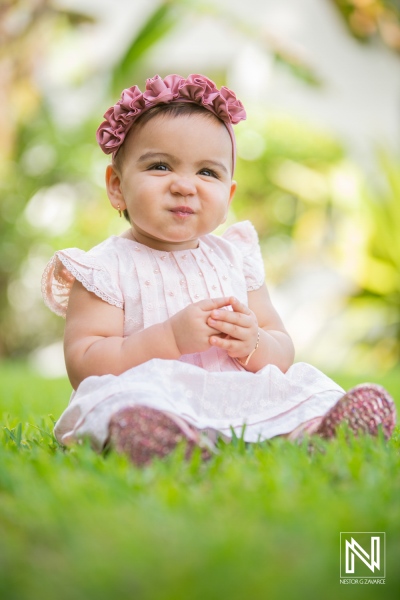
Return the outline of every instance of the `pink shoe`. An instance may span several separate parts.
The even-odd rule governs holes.
[[[127,454],[132,462],[137,466],[144,466],[150,463],[152,459],[156,457],[163,458],[173,451],[178,444],[183,441],[187,442],[185,457],[189,459],[196,445],[202,448],[202,458],[207,459],[211,457],[212,445],[207,443],[207,439],[202,439],[199,431],[191,426],[178,416],[145,406],[133,406],[122,409],[112,416],[109,426],[109,444],[119,453]]]
[[[375,384],[360,384],[349,391],[333,406],[323,418],[319,426],[314,433],[326,439],[330,439],[335,437],[337,427],[342,423],[346,422],[350,429],[357,435],[358,432],[368,433],[375,436],[378,434],[378,426],[381,425],[385,438],[389,439],[395,426],[396,420],[396,409],[392,398],[384,388]]]

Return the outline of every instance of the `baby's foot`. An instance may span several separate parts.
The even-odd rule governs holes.
[[[335,437],[337,428],[344,421],[357,436],[358,432],[366,433],[377,436],[378,432],[378,426],[381,425],[383,433],[386,439],[389,439],[393,431],[396,421],[396,409],[392,398],[384,388],[378,385],[366,383],[358,385],[345,394],[328,412],[323,418],[319,426],[313,433],[327,439]]]
[[[179,417],[170,413],[166,413],[146,406],[135,406],[122,409],[112,416],[109,427],[109,443],[117,452],[127,454],[132,462],[137,466],[143,466],[149,464],[154,457],[162,458],[172,452],[179,443],[186,440],[185,458],[190,458],[194,448],[198,446],[202,449],[202,458],[207,459],[211,457],[212,451],[212,445],[207,443],[206,439],[202,438],[200,432]]]

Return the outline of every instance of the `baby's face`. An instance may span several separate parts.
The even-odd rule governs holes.
[[[111,202],[116,209],[118,204],[121,210],[128,209],[133,235],[136,240],[153,248],[167,251],[193,248],[197,247],[199,237],[211,232],[225,220],[237,185],[231,179],[232,161],[232,142],[224,124],[216,118],[196,114],[192,115],[170,116],[160,115],[133,129],[124,143],[123,159],[119,170],[110,166],[107,175],[107,189]]]

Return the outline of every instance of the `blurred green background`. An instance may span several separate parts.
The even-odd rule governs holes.
[[[40,287],[41,274],[55,249],[76,246],[87,249],[124,227],[107,201],[102,178],[108,160],[95,144],[95,132],[107,107],[118,99],[123,88],[143,82],[155,74],[202,72],[220,84],[231,86],[246,105],[249,119],[237,127],[239,161],[236,175],[238,190],[228,223],[249,218],[259,231],[271,294],[297,345],[297,360],[306,360],[329,372],[368,373],[371,380],[400,367],[400,162],[397,148],[378,135],[358,139],[369,155],[367,161],[352,151],[344,134],[346,110],[362,117],[364,105],[335,107],[344,119],[342,127],[316,113],[315,120],[288,109],[284,102],[268,103],[269,95],[287,89],[316,105],[334,104],[336,89],[317,65],[318,53],[314,44],[307,52],[291,38],[290,29],[275,24],[289,25],[296,2],[284,2],[286,9],[269,29],[267,16],[243,11],[242,3],[187,1],[152,2],[39,0],[27,2],[2,0],[0,7],[0,195],[0,356],[3,360],[27,358],[43,373],[54,375],[60,372],[56,359],[64,323],[43,306]],[[340,32],[349,48],[366,55],[365,65],[378,53],[389,82],[394,80],[400,65],[400,21],[397,1],[325,0],[325,31]],[[342,53],[333,69],[346,69],[346,56]],[[211,46],[219,34],[231,43]],[[255,2],[260,11],[271,7],[272,2]],[[311,13],[302,15],[305,21],[321,18]],[[387,108],[378,104],[373,108],[377,116]],[[247,84],[246,75],[252,78],[253,87]],[[184,52],[177,43],[184,38]]]
[[[399,586],[399,428],[387,444],[380,438],[321,440],[297,446],[281,438],[248,447],[236,439],[209,462],[183,460],[183,449],[143,470],[134,469],[125,457],[112,453],[97,456],[88,445],[59,449],[52,435],[53,423],[67,403],[70,386],[62,366],[63,320],[50,313],[41,299],[41,275],[54,250],[74,246],[86,249],[126,227],[109,204],[104,189],[104,170],[108,160],[96,145],[95,132],[106,109],[119,98],[121,90],[155,75],[201,73],[234,89],[247,108],[248,120],[238,125],[238,191],[227,224],[250,218],[259,232],[271,296],[295,341],[298,359],[310,362],[332,375],[346,389],[366,378],[384,384],[400,406],[400,154],[400,21],[398,0],[169,0],[0,0],[0,419],[4,436],[0,449],[0,597],[10,600],[33,600],[56,594],[62,600],[133,596],[144,599],[263,598],[397,598]],[[339,591],[339,531],[387,531],[387,582],[379,591],[372,586],[345,586]]]

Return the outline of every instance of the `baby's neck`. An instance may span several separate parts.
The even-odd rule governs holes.
[[[198,248],[199,244],[199,239],[189,240],[181,243],[177,242],[170,242],[153,238],[147,236],[134,234],[132,229],[128,229],[119,236],[125,238],[153,249],[161,251],[169,252],[186,250]]]

